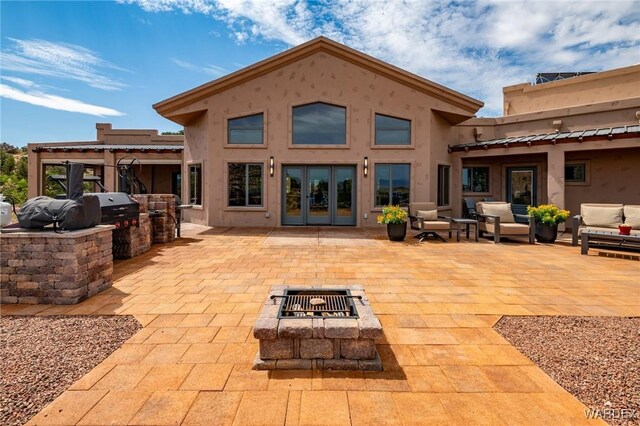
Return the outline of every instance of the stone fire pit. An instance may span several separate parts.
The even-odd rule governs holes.
[[[382,364],[375,345],[375,339],[382,337],[382,326],[370,306],[362,285],[351,285],[338,288],[328,286],[324,288],[312,287],[301,288],[282,286],[273,287],[267,300],[254,326],[254,337],[259,340],[259,351],[255,358],[254,369],[262,370],[283,369],[367,370],[382,370]]]

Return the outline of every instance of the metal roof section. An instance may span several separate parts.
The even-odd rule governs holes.
[[[102,152],[107,151],[114,152],[118,151],[131,152],[164,152],[168,151],[175,152],[179,152],[183,151],[183,145],[49,145],[51,146],[44,145],[42,146],[38,146],[33,149],[34,152],[42,152],[46,151],[51,152],[89,152],[87,151]]]
[[[609,139],[607,140],[640,137],[640,125],[625,126],[602,128],[583,130],[558,132],[542,134],[492,139],[492,140],[453,145],[449,145],[449,152],[453,152],[497,148],[523,146],[546,145],[560,143],[579,143],[587,141]]]

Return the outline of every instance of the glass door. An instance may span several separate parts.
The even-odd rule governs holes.
[[[513,167],[507,169],[507,201],[511,203],[513,213],[518,214],[526,214],[526,208],[530,205],[534,206],[537,204],[536,195],[536,167]]]
[[[282,210],[283,214],[282,221],[282,225],[305,225],[305,215],[304,213],[305,203],[303,203],[304,184],[304,167],[300,166],[283,166],[282,199]]]
[[[306,223],[317,225],[332,225],[331,208],[331,195],[329,191],[331,166],[307,166],[307,218]]]
[[[333,171],[334,172],[333,187],[335,191],[335,207],[333,225],[356,225],[356,198],[355,178],[356,168],[353,166],[334,166]]]

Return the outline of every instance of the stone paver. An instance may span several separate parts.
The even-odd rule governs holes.
[[[531,245],[514,242],[422,242],[409,238],[404,243],[387,242],[383,229],[329,229],[325,228],[283,229],[234,228],[212,229],[185,226],[182,240],[154,247],[141,257],[114,263],[114,287],[75,306],[2,306],[2,314],[36,315],[133,314],[145,327],[31,420],[30,424],[270,424],[291,425],[318,424],[605,424],[584,418],[584,407],[491,328],[502,315],[640,315],[636,260],[598,255],[595,250],[582,257],[578,248],[561,245]],[[312,286],[362,284],[385,333],[375,341],[385,371],[379,372],[345,371],[256,371],[250,369],[259,345],[251,328],[273,285]]]

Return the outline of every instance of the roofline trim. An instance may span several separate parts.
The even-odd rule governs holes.
[[[179,94],[154,104],[153,108],[161,115],[167,118],[175,111],[210,96],[265,74],[318,52],[324,51],[345,60],[437,98],[450,103],[472,114],[478,111],[485,104],[480,101],[370,56],[322,36],[292,48],[225,76]]]

